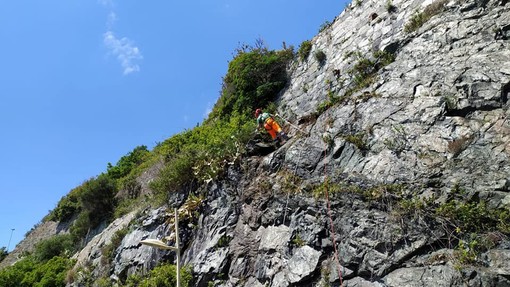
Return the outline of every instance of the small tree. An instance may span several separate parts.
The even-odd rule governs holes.
[[[8,254],[8,252],[6,248],[7,247],[1,247],[0,250],[0,262],[3,261]]]

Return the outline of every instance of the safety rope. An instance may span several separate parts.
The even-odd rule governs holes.
[[[343,286],[343,283],[341,267],[339,260],[337,246],[336,241],[335,230],[334,228],[332,215],[330,202],[329,197],[328,184],[329,182],[327,174],[327,166],[328,162],[327,160],[324,164],[324,183],[325,199],[326,197],[328,215],[330,223],[330,231],[332,239],[334,250],[335,260],[337,264],[337,268],[340,284],[340,286]],[[328,147],[326,143],[324,159],[326,159],[328,154],[329,147]]]
[[[327,162],[325,162],[324,167],[324,178],[325,196],[327,204],[327,210],[330,223],[330,231],[332,239],[334,250],[335,260],[337,264],[337,270],[340,282],[340,286],[343,286],[343,278],[341,268],[341,266],[338,255],[338,251],[336,241],[335,230],[334,228],[330,202],[329,197],[328,185],[327,166]],[[283,225],[285,223],[289,200],[290,194],[288,191],[284,211]],[[294,174],[296,174],[299,164],[301,160],[301,153],[304,149],[300,149],[298,156],[298,161],[295,166],[294,170]],[[299,128],[295,126],[286,119],[276,114],[281,118],[290,125],[295,128],[299,131],[306,135],[309,135]],[[324,158],[326,159],[328,152],[329,147],[326,144]],[[306,147],[309,136],[305,140],[303,145]]]

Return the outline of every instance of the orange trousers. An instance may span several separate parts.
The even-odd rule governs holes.
[[[271,117],[267,119],[264,124],[264,127],[266,130],[271,136],[274,141],[277,137],[277,134],[281,132],[282,130],[278,123],[272,118]]]

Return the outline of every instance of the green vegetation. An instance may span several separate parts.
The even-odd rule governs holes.
[[[132,170],[138,166],[143,163],[149,154],[149,152],[146,146],[142,145],[137,147],[132,151],[120,159],[114,167],[111,163],[107,163],[107,174],[110,178],[115,179],[119,179],[124,177],[128,175]]]
[[[266,48],[261,47],[257,48],[248,48],[240,49],[238,53],[230,63],[227,73],[223,80],[223,85],[221,96],[215,105],[207,121],[207,123],[217,119],[225,119],[235,114],[245,115],[247,114],[251,115],[256,108],[261,107],[266,107],[269,103],[275,99],[277,95],[287,82],[286,68],[289,61],[293,59],[295,53],[290,49],[275,51],[271,51]]]
[[[386,3],[386,9],[388,13],[393,13],[397,11],[397,7],[395,6],[391,0],[388,0]]]
[[[365,138],[365,133],[361,132],[361,133],[352,134],[344,136],[345,141],[351,143],[356,146],[359,150],[363,151],[368,150],[368,147]]]
[[[416,12],[411,18],[404,28],[404,32],[409,33],[417,30],[432,17],[444,11],[444,7],[449,2],[446,0],[436,0],[425,8],[423,12]]]
[[[74,261],[68,258],[72,243],[68,235],[58,235],[38,244],[33,255],[29,255],[19,261],[15,264],[0,270],[0,286],[5,287],[57,287],[66,285],[66,275],[68,270],[74,265]]]
[[[33,256],[33,258],[38,261],[41,262],[47,261],[57,256],[70,256],[74,250],[74,247],[71,236],[68,234],[63,234],[61,235],[57,235],[44,240],[37,244]]]
[[[151,188],[158,194],[159,202],[166,201],[166,195],[170,192],[192,187],[203,182],[207,182],[222,176],[227,166],[234,163],[244,151],[245,144],[251,138],[255,125],[253,118],[253,110],[258,107],[270,107],[272,102],[280,91],[287,84],[286,66],[294,56],[293,50],[270,51],[262,47],[253,48],[243,47],[230,63],[227,74],[224,78],[223,87],[220,98],[208,118],[202,125],[174,136],[157,146],[153,152],[164,159],[165,165],[158,179],[151,184]]]
[[[298,234],[297,233],[291,241],[291,244],[297,247],[301,247],[305,245],[306,245],[306,241],[302,239],[300,235]]]
[[[322,23],[319,29],[319,33],[323,32],[325,30],[331,26],[332,24],[332,22],[326,20],[323,24]]]
[[[116,231],[112,237],[112,238],[109,244],[105,246],[101,249],[102,256],[102,263],[104,264],[108,264],[113,258],[115,250],[119,247],[123,239],[127,234],[129,229],[126,227]]]
[[[316,118],[330,108],[338,104],[343,103],[349,99],[352,94],[370,86],[376,79],[377,72],[381,69],[394,61],[395,57],[393,54],[383,51],[376,51],[369,57],[365,57],[359,52],[349,52],[344,55],[344,59],[352,58],[355,62],[350,69],[347,70],[347,74],[353,79],[353,82],[343,95],[339,96],[330,85],[328,92],[328,99],[317,106],[317,111],[313,114],[313,118]],[[380,96],[374,92],[365,92],[360,96],[360,100],[365,101],[370,98]],[[325,60],[325,54],[324,56],[324,62]]]
[[[399,197],[396,202],[396,209],[400,216],[425,217],[430,221],[443,227],[444,231],[448,234],[449,246],[456,246],[453,258],[458,267],[468,264],[477,264],[480,254],[495,246],[510,234],[510,210],[503,208],[489,208],[487,202],[478,198],[477,196],[468,196],[465,190],[458,185],[454,185],[451,190],[447,199],[442,203],[437,203],[436,197],[424,198],[413,196],[405,198]]]
[[[171,287],[176,286],[176,265],[165,264],[157,267],[152,270],[147,276],[133,275],[129,276],[125,283],[124,287]],[[181,286],[184,287],[192,286],[192,277],[190,268],[183,267],[180,272],[181,278]]]
[[[312,44],[311,41],[307,40],[301,43],[299,47],[298,52],[299,59],[303,62],[307,60],[312,48]]]
[[[221,236],[216,245],[215,248],[221,248],[228,247],[230,242],[233,238],[225,234]]]
[[[470,196],[458,185],[453,186],[446,201],[439,204],[436,197],[419,197],[418,193],[409,191],[409,186],[397,184],[381,184],[370,187],[362,187],[354,184],[342,183],[335,183],[328,179],[324,183],[306,188],[317,198],[325,197],[326,190],[331,198],[341,193],[349,193],[361,196],[372,206],[390,212],[398,218],[407,218],[404,222],[415,222],[408,219],[418,217],[432,225],[441,226],[447,235],[448,245],[455,248],[454,255],[451,259],[459,266],[478,263],[481,253],[493,248],[510,234],[510,211],[506,208],[489,208],[488,203],[475,196]]]
[[[328,94],[327,95],[328,99],[317,106],[316,114],[319,115],[323,113],[331,107],[335,105],[343,102],[346,98],[347,97],[340,97],[335,93],[331,90],[328,90]]]
[[[278,172],[278,178],[281,178],[281,190],[287,193],[296,193],[300,192],[300,186],[302,182],[302,178],[297,175],[291,171],[287,169],[283,169]]]
[[[315,58],[318,62],[320,66],[323,66],[325,64],[326,60],[326,54],[321,50],[319,50],[314,53]]]
[[[0,262],[3,261],[4,258],[9,254],[6,247],[2,247],[1,249],[0,247]]]
[[[162,170],[158,179],[151,183],[151,187],[163,201],[166,201],[168,193],[178,191],[190,187],[199,183],[214,179],[223,174],[228,164],[234,163],[241,153],[255,126],[252,117],[245,115],[236,114],[231,116],[227,119],[214,121],[176,135],[167,140],[156,148],[154,152],[162,156],[165,160],[165,166]]]
[[[357,91],[367,87],[372,84],[375,80],[376,73],[382,68],[393,62],[395,58],[393,54],[383,51],[375,51],[371,57],[365,57],[359,53],[353,53],[348,56],[355,57],[356,62],[351,69],[346,72],[354,79],[354,86],[351,91],[347,92],[350,94]]]

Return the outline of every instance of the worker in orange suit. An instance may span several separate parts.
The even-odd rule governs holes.
[[[264,112],[259,108],[255,110],[255,116],[257,119],[257,121],[259,128],[265,127],[264,128],[271,136],[274,142],[275,142],[279,139],[280,141],[284,141],[288,140],[288,138],[286,134],[282,130],[280,126],[273,117],[270,113]]]

